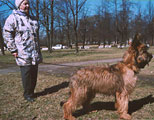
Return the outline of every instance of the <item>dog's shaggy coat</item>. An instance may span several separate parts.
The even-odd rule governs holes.
[[[64,114],[64,119],[73,120],[76,118],[72,116],[72,114],[76,109],[78,107],[81,105],[83,106],[83,109],[88,110],[90,109],[90,101],[94,98],[96,93],[102,93],[108,95],[115,95],[116,100],[115,103],[115,107],[117,110],[120,116],[120,118],[127,119],[131,119],[131,117],[128,113],[128,110],[129,96],[132,92],[134,89],[136,84],[137,78],[136,74],[138,73],[140,69],[145,67],[151,60],[152,58],[152,54],[147,51],[148,49],[146,45],[140,42],[141,36],[140,34],[136,34],[133,41],[128,49],[125,53],[122,61],[116,64],[110,66],[96,67],[92,67],[84,68],[80,70],[74,75],[71,78],[70,86],[70,90],[71,94],[67,102],[63,104]]]

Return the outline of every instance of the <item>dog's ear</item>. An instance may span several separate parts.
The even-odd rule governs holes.
[[[131,48],[132,46],[135,50],[137,47],[138,46],[142,43],[140,42],[141,36],[141,34],[140,33],[136,33],[136,35],[135,35],[131,45]]]

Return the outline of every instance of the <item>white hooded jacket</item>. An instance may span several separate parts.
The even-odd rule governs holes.
[[[8,48],[8,49],[11,53],[16,52],[18,53],[18,57],[16,59],[16,64],[20,66],[33,65],[40,64],[38,63],[42,62],[42,57],[37,39],[37,35],[38,25],[37,20],[30,16],[27,16],[24,12],[17,10],[13,10],[12,14],[8,17],[6,21],[3,29],[3,33],[4,41],[6,44]]]

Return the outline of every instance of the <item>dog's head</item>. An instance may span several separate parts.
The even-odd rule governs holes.
[[[150,62],[152,58],[152,54],[148,52],[148,48],[147,45],[146,45],[142,43],[141,42],[141,38],[142,38],[141,34],[137,33],[134,38],[127,52],[126,53],[123,58],[124,63],[128,64],[130,67],[131,65],[136,67],[140,69],[145,67]]]

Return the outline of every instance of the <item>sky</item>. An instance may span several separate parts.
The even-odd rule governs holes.
[[[90,10],[90,15],[96,14],[96,8],[101,5],[101,1],[103,0],[87,0],[87,5]],[[138,4],[139,5],[140,3],[142,10],[146,9],[147,5],[149,1],[150,0],[130,0]],[[134,7],[134,11],[135,13],[137,8],[135,7]],[[153,6],[154,4],[154,0],[152,0]]]
[[[103,0],[87,0],[87,1],[86,5],[89,11],[89,15],[93,15],[96,14],[97,8],[97,7],[101,5],[101,1]],[[142,10],[146,9],[147,5],[147,4],[149,0],[133,0],[131,1],[138,3],[136,4],[141,4],[141,6]],[[7,9],[7,7],[6,6],[2,6],[1,8],[0,6],[0,10]],[[134,6],[134,12],[136,12],[136,8]],[[154,0],[152,0],[153,6],[154,4]],[[7,14],[11,14],[11,10],[10,12]],[[117,1],[119,2],[120,0]]]

